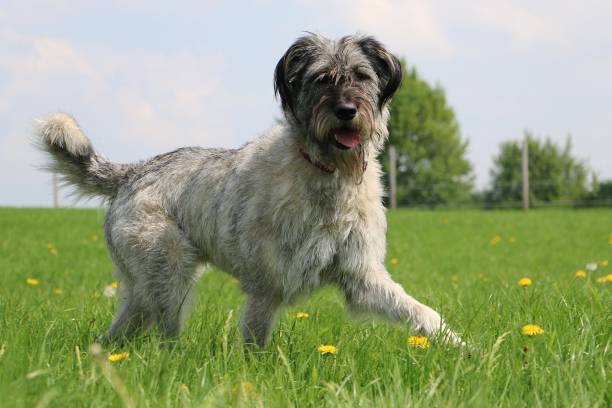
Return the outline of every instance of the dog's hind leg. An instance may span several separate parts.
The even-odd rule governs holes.
[[[112,246],[117,254],[114,258],[121,260],[122,272],[128,286],[125,291],[125,304],[108,334],[113,335],[123,329],[128,335],[133,333],[132,327],[142,326],[149,323],[157,323],[164,338],[171,339],[177,338],[181,331],[193,288],[198,274],[196,270],[198,252],[175,222],[158,206],[149,205],[132,213],[132,217],[124,221],[128,217],[123,217],[110,227]]]
[[[156,319],[162,334],[167,339],[174,339],[181,333],[191,300],[196,282],[197,251],[191,244],[177,225],[173,221],[169,221],[161,227],[157,225],[154,233],[155,237],[150,241],[151,245],[147,249],[145,264],[143,265],[142,272],[145,276],[143,280],[143,289],[151,299],[155,309]]]
[[[263,348],[268,342],[272,328],[275,322],[281,301],[272,296],[249,294],[247,300],[243,314],[241,324],[241,332],[246,345],[256,345]]]
[[[460,346],[462,342],[457,334],[450,330],[445,322],[435,310],[419,302],[407,294],[401,286],[392,280],[386,271],[368,274],[370,275],[356,279],[344,280],[342,286],[350,309],[359,312],[372,312],[383,316],[392,321],[404,321],[409,323],[416,332],[425,335],[440,335],[444,340]]]

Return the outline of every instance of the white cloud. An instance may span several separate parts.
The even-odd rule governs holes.
[[[75,115],[94,142],[104,154],[109,149],[111,158],[133,161],[185,145],[231,146],[239,143],[234,127],[227,125],[231,109],[229,96],[223,92],[223,60],[218,57],[203,57],[184,51],[165,53],[140,50],[125,50],[86,46],[61,39],[45,37],[25,37],[4,27],[0,33],[0,78],[0,120],[0,160],[7,171],[0,172],[0,185],[15,185],[14,173],[20,174],[21,189],[33,188],[47,182],[47,176],[36,171],[33,165],[41,160],[29,144],[31,118],[45,115],[54,110],[62,110]],[[25,204],[29,202],[14,202],[2,198],[1,204]]]
[[[305,0],[304,2],[320,9],[321,19],[327,19],[329,24],[338,20],[344,23],[355,27],[358,31],[370,34],[374,34],[385,42],[391,49],[414,55],[436,58],[448,58],[451,52],[451,48],[446,34],[431,2],[424,0],[401,1],[395,0],[338,0],[334,1],[318,0]]]

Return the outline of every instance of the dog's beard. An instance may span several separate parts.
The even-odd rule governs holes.
[[[354,180],[357,184],[361,183],[371,151],[376,149],[376,144],[380,142],[373,127],[374,115],[371,109],[360,108],[355,118],[349,123],[344,123],[338,120],[335,115],[327,110],[315,107],[310,125],[308,138],[311,142],[313,152],[312,156],[329,167],[335,169]],[[359,143],[355,143],[354,137],[359,137]],[[347,134],[352,136],[342,136]],[[347,139],[352,140],[347,143]]]

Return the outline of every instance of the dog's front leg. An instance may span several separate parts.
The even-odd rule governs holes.
[[[407,321],[416,332],[426,336],[439,335],[445,340],[457,345],[463,344],[459,336],[449,329],[447,325],[438,313],[431,308],[419,302],[407,294],[401,286],[392,280],[386,271],[372,273],[357,279],[344,279],[342,286],[349,306],[352,310],[360,312],[372,312],[383,316],[392,321]]]
[[[281,302],[277,299],[268,295],[249,294],[247,300],[243,314],[241,324],[241,332],[246,345],[256,345],[263,348],[267,343],[273,326],[276,320],[278,310]]]

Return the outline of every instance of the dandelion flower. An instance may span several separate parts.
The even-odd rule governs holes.
[[[63,290],[60,288],[54,288],[53,291],[54,294],[59,295],[63,294]]]
[[[333,354],[333,355],[337,354],[337,349],[335,346],[331,345],[321,345],[318,347],[318,351],[323,355]]]
[[[539,326],[532,324],[528,324],[524,326],[523,326],[521,330],[521,332],[523,335],[531,337],[539,335],[544,333],[544,329]]]
[[[490,244],[492,245],[496,245],[500,243],[502,239],[501,236],[497,235],[490,240]]]
[[[122,353],[114,354],[110,354],[108,357],[108,361],[113,362],[121,362],[127,360],[129,356],[129,354],[128,352],[124,352]]]
[[[118,284],[117,281],[113,281],[110,286],[114,289],[117,289],[118,288]]]
[[[600,266],[606,266],[608,265],[608,261],[607,259],[603,259],[598,262]]]
[[[40,284],[40,281],[37,279],[29,277],[29,278],[26,279],[26,283],[29,285],[34,286],[36,286]]]
[[[579,270],[575,273],[575,277],[581,279],[586,277],[587,275],[585,271],[583,270]]]
[[[601,276],[596,279],[597,284],[598,283],[603,283],[601,284],[612,281],[612,274],[609,274],[605,276]]]
[[[298,319],[304,319],[309,317],[309,314],[305,312],[297,312],[295,316]]]
[[[429,347],[429,342],[427,338],[428,337],[420,336],[410,336],[407,341],[409,346],[411,346],[424,349]]]
[[[592,262],[590,263],[589,263],[585,266],[587,270],[592,272],[596,270],[597,270],[598,264],[596,262]]]
[[[528,277],[523,277],[518,281],[518,285],[522,287],[532,286],[532,280]]]
[[[56,247],[51,243],[48,243],[47,246],[48,252],[53,255],[56,256],[58,255],[58,251]]]
[[[390,261],[391,265],[395,265],[399,264],[399,260],[396,258],[391,258]]]
[[[232,387],[232,395],[235,397],[242,395],[247,397],[251,399],[257,399],[257,394],[255,388],[250,382],[245,381],[241,381]]]

